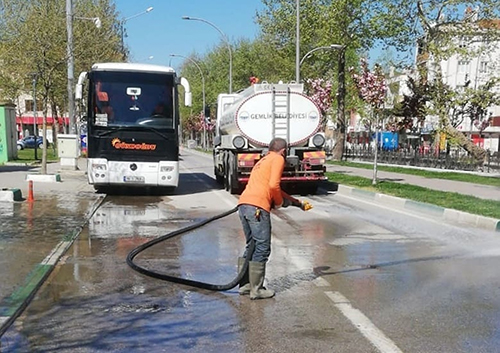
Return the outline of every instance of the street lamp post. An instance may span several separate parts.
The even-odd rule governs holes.
[[[296,82],[299,83],[300,77],[300,60],[299,62],[300,54],[300,4],[300,0],[296,0]]]
[[[194,64],[198,69],[200,73],[202,80],[202,106],[203,128],[203,147],[205,151],[206,149],[206,126],[205,107],[206,103],[205,98],[205,81],[203,73],[198,63],[193,59],[192,58],[181,55],[174,54],[170,54],[170,57],[180,57],[188,60]]]
[[[120,21],[121,42],[121,50],[123,54],[125,49],[124,40],[125,35],[124,31],[124,27],[125,23],[129,20],[150,12],[153,10],[153,7],[148,7],[147,9],[143,11],[131,16],[124,19]]]
[[[38,143],[37,142],[37,124],[36,122],[37,114],[36,93],[37,75],[36,73],[33,73],[33,80],[32,78],[33,84],[33,110],[34,126],[33,124],[34,131],[33,133],[35,141],[34,148],[34,159],[37,160],[37,147]]]
[[[73,17],[73,5],[72,0],[66,0],[66,13],[67,35],[67,55],[68,59],[67,68],[68,84],[67,82],[68,103],[69,129],[71,134],[75,134],[77,133],[75,117],[75,110],[74,93],[73,89],[74,85],[74,64],[73,41],[73,20],[74,18],[93,21],[96,27],[99,28],[101,27],[101,20],[97,17],[88,18],[86,17]]]
[[[75,120],[74,111],[74,96],[73,92],[74,80],[74,67],[73,44],[73,7],[72,0],[66,0],[66,13],[67,35],[67,55],[68,59],[67,68],[67,75],[68,77],[67,82],[68,104],[69,125],[69,129],[71,134],[76,134]]]
[[[300,61],[298,66],[297,77],[297,83],[299,83],[300,79],[300,67],[305,59],[314,52],[318,50],[340,49],[342,49],[345,47],[342,45],[336,44],[332,44],[328,46],[326,46],[316,47],[305,54]]]
[[[209,21],[205,20],[205,19],[187,16],[183,16],[182,19],[187,20],[191,20],[200,21],[205,23],[211,26],[217,30],[221,35],[228,48],[229,54],[229,92],[231,95],[232,91],[232,51],[231,46],[227,37],[217,26]]]

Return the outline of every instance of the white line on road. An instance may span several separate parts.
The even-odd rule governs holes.
[[[364,315],[360,310],[353,308],[349,300],[340,293],[328,291],[324,293],[333,301],[336,308],[340,310],[345,317],[349,319],[354,326],[382,353],[403,353],[395,344],[392,340],[391,340],[371,322],[369,318]]]
[[[321,277],[318,277],[314,279],[313,282],[317,287],[325,287],[330,286],[330,283],[328,281]]]

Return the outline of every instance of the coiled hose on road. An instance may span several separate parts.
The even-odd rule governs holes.
[[[134,258],[140,253],[150,247],[161,242],[201,227],[218,219],[223,218],[237,212],[238,206],[228,211],[197,223],[171,232],[145,243],[132,250],[128,255],[126,260],[128,265],[134,270],[147,276],[175,283],[183,284],[193,287],[215,291],[224,291],[229,290],[237,286],[247,270],[249,260],[254,250],[255,245],[252,239],[249,245],[248,253],[243,266],[235,279],[226,284],[218,285],[182,278],[160,273],[149,270],[134,263]]]

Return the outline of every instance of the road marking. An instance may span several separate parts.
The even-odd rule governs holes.
[[[333,301],[336,308],[340,310],[345,317],[349,319],[354,326],[382,353],[403,353],[395,344],[392,340],[391,340],[370,321],[360,310],[353,308],[349,300],[340,293],[328,291],[324,293]]]
[[[330,283],[328,281],[321,277],[318,277],[314,279],[313,282],[317,287],[326,287],[330,286]]]
[[[374,202],[369,201],[364,199],[350,196],[336,193],[334,196],[349,199],[347,200],[362,202],[366,204],[389,210],[412,217],[442,225],[444,220],[440,219],[435,219],[431,217],[433,216],[427,215],[423,215],[421,216],[415,213],[411,213],[394,207],[384,205],[380,203]],[[448,224],[452,225],[449,222]]]

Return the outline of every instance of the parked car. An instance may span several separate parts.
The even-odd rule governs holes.
[[[40,136],[36,136],[35,140],[35,136],[31,135],[23,138],[17,141],[17,149],[20,150],[27,148],[35,148],[35,146],[40,149],[43,147],[43,138]]]

